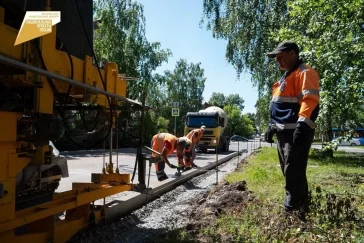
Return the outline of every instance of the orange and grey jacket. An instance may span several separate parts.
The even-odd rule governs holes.
[[[312,68],[300,60],[294,68],[290,71],[285,73],[280,80],[273,85],[270,116],[271,118],[270,125],[272,129],[278,131],[295,129],[298,122],[304,122],[312,128],[315,128],[315,124],[319,111],[319,77],[317,72]]]
[[[171,134],[167,133],[160,133],[155,135],[154,135],[151,142],[152,149],[156,151],[161,153],[164,147],[167,147],[168,150],[166,156],[168,156],[176,150],[176,145],[178,138],[175,136]],[[154,153],[152,153],[152,156],[154,157],[158,156]]]
[[[197,144],[200,139],[201,139],[202,135],[202,130],[200,129],[195,129],[191,131],[185,136],[192,141],[192,145],[193,145]],[[197,135],[197,136],[195,135],[196,133]]]

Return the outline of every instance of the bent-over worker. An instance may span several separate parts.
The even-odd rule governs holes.
[[[185,136],[192,141],[191,149],[187,152],[185,154],[184,161],[185,167],[186,169],[190,169],[191,167],[195,167],[194,161],[196,156],[196,146],[200,140],[204,133],[206,129],[206,126],[202,125],[201,128],[192,130]]]
[[[161,133],[154,135],[151,141],[151,145],[152,149],[160,153],[161,153],[161,160],[155,163],[155,167],[158,180],[162,181],[169,178],[164,171],[165,163],[171,168],[177,168],[175,165],[170,163],[167,157],[171,154],[176,151],[178,161],[182,160],[183,156],[183,152],[186,146],[189,145],[186,139],[178,138],[172,134],[168,133]],[[153,157],[157,157],[157,154],[153,153],[152,154]]]

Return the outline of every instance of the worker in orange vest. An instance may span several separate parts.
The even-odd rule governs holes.
[[[187,156],[191,154],[191,146],[192,142],[189,138],[185,137],[181,137],[180,139],[182,139],[186,141],[186,145],[184,149],[182,154],[178,155],[180,156],[182,156],[178,158],[177,172],[175,174],[176,176],[180,176],[181,175],[181,171],[185,171],[186,169],[186,164],[184,160],[186,157]]]
[[[183,155],[185,148],[190,146],[190,141],[185,138],[179,138],[169,133],[159,133],[154,135],[151,141],[151,145],[152,149],[160,153],[161,153],[161,160],[155,163],[155,167],[158,180],[162,181],[169,178],[164,171],[165,163],[171,168],[177,168],[177,166],[170,163],[167,157],[174,152],[178,153],[177,154],[177,158],[179,162],[183,160]],[[152,153],[152,157],[157,157],[158,154]]]
[[[184,159],[184,163],[185,167],[187,170],[191,169],[191,167],[195,167],[197,166],[193,163],[196,156],[196,144],[198,144],[206,129],[206,126],[202,125],[201,128],[190,131],[186,136],[187,138],[191,140],[192,143],[191,148],[190,150],[186,151]]]
[[[284,207],[286,213],[291,213],[297,210],[303,218],[308,210],[308,184],[306,174],[308,156],[315,132],[315,122],[319,114],[320,89],[318,72],[307,64],[302,61],[299,55],[299,48],[296,43],[288,41],[280,43],[272,52],[268,53],[268,58],[276,58],[281,70],[285,71],[280,80],[273,84],[272,91],[272,97],[270,111],[270,124],[265,134],[265,140],[270,143],[273,143],[273,135],[276,133],[278,154],[282,171],[285,178],[285,196]]]

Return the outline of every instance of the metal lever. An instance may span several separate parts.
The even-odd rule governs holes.
[[[138,180],[139,182],[137,186],[136,184],[135,190],[140,192],[141,191],[145,191],[143,190],[147,189],[147,195],[148,193],[150,178],[150,173],[152,164],[157,162],[160,161],[161,153],[158,152],[146,146],[144,146],[145,150],[146,148],[147,150],[157,154],[157,157],[153,157],[153,156],[150,157],[146,157],[145,154],[140,153],[139,155],[138,153]],[[145,184],[145,179],[146,173],[145,169],[146,165],[145,163],[148,159],[149,163],[149,165],[148,182],[146,186]]]
[[[157,154],[160,156],[162,154],[154,150],[153,149],[146,146],[143,147],[145,148],[149,151]]]

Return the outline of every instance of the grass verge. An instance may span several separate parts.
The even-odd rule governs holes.
[[[275,148],[260,148],[256,155],[252,157],[235,172],[226,176],[225,180],[230,183],[246,180],[248,189],[255,195],[255,200],[251,203],[237,206],[234,210],[219,217],[216,224],[207,229],[202,230],[202,234],[212,239],[226,235],[231,235],[230,240],[237,242],[328,242],[364,242],[364,215],[363,211],[364,193],[364,159],[358,155],[353,155],[342,152],[336,152],[333,158],[322,158],[317,150],[311,150],[307,172],[311,200],[310,212],[305,223],[294,216],[287,217],[283,215],[284,179],[279,164],[277,152]]]
[[[307,171],[310,195],[310,212],[304,222],[294,215],[288,216],[283,214],[284,186],[284,180],[279,163],[277,152],[275,148],[259,148],[253,156],[243,162],[236,171],[226,176],[224,180],[231,185],[245,181],[251,199],[239,202],[227,208],[223,207],[223,213],[219,214],[208,225],[204,225],[193,231],[186,229],[172,229],[165,235],[155,242],[266,242],[364,242],[364,156],[359,154],[352,154],[339,151],[335,152],[333,158],[324,158],[319,150],[312,149],[310,153]],[[207,209],[203,203],[198,210],[203,211]],[[217,189],[212,189],[209,197],[215,194]],[[195,217],[194,220],[202,220]]]

